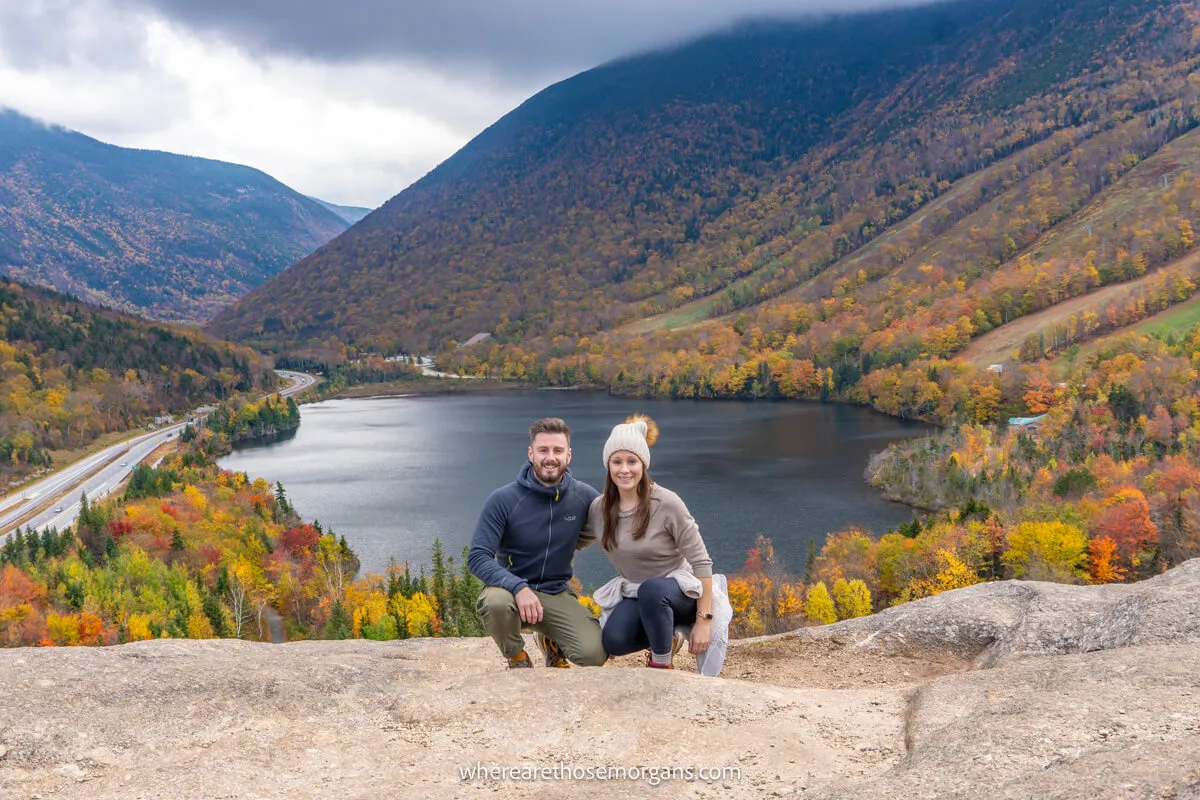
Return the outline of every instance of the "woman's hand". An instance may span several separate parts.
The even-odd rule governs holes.
[[[697,619],[692,628],[689,638],[689,652],[694,655],[702,653],[706,651],[711,641],[711,621],[706,619]]]

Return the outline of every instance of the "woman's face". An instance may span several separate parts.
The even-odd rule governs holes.
[[[635,490],[641,480],[643,472],[643,465],[638,456],[632,452],[621,450],[613,453],[610,457],[608,465],[610,478],[619,490]]]

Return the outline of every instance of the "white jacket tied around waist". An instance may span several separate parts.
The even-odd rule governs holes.
[[[726,575],[715,573],[712,577],[712,614],[711,641],[706,651],[696,655],[699,674],[712,677],[718,676],[722,670],[728,645],[728,635],[733,613],[729,602]],[[624,598],[636,598],[640,585],[618,575],[595,591],[592,598],[601,608],[600,624],[603,629],[611,612]],[[687,570],[677,570],[666,576],[676,581],[685,596],[696,599],[702,595],[703,588],[699,578]],[[676,629],[689,636],[691,625],[677,625]]]

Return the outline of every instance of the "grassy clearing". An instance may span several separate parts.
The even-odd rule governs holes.
[[[657,330],[671,330],[701,323],[708,319],[711,307],[714,301],[714,297],[707,297],[691,302],[665,313],[635,321],[619,328],[616,332],[623,334],[639,334]]]
[[[1195,325],[1200,322],[1200,294],[1190,300],[1168,309],[1133,326],[1129,330],[1138,333],[1152,336],[1165,335],[1171,332],[1181,332]]]
[[[1073,358],[1063,353],[1049,363],[1060,373],[1072,364],[1085,360],[1096,352],[1110,339],[1132,333],[1141,335],[1163,337],[1170,333],[1181,333],[1200,323],[1200,294],[1185,302],[1167,309],[1134,325],[1120,329],[1098,339],[1090,341],[1080,346]]]
[[[701,322],[708,318],[711,303],[706,302],[700,305],[691,307],[683,307],[662,316],[658,327],[665,329],[671,329],[683,327]]]

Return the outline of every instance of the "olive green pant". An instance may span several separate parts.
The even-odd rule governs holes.
[[[603,650],[600,624],[589,610],[580,603],[576,594],[569,590],[556,594],[535,592],[543,608],[543,619],[538,623],[526,624],[521,621],[513,594],[502,588],[489,586],[482,589],[477,602],[477,610],[487,632],[495,641],[506,658],[514,658],[524,650],[523,629],[545,634],[555,642],[568,660],[582,666],[602,666],[608,658]]]

